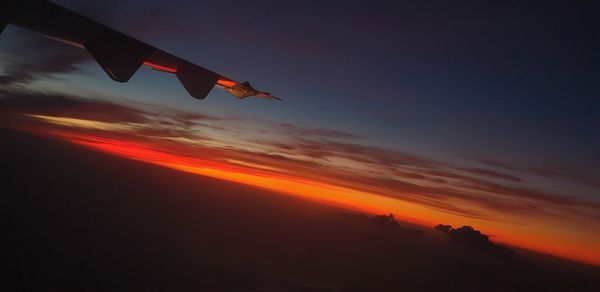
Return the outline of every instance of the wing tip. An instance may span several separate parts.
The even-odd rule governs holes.
[[[270,93],[264,92],[258,92],[260,93],[256,94],[257,97],[261,97],[267,99],[273,99],[278,101],[282,101],[284,100],[280,98],[272,95]]]

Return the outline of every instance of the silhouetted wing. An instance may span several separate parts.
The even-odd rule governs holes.
[[[112,80],[126,83],[141,66],[146,66],[159,71],[175,74],[190,95],[198,99],[204,99],[216,84],[239,98],[254,96],[281,100],[266,93],[255,89],[248,83],[240,83],[175,56],[69,10],[49,1],[39,0],[3,0],[0,9],[0,33],[7,24],[12,24],[57,40],[86,49]]]

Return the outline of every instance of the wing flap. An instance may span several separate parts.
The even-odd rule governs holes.
[[[125,82],[129,80],[144,62],[148,56],[152,53],[153,48],[143,43],[125,35],[108,28],[102,30],[95,36],[84,42],[84,46],[111,79],[121,82]]]
[[[197,66],[194,67],[184,68],[177,71],[176,74],[177,77],[188,92],[191,96],[197,99],[204,99],[212,89],[220,76],[210,71]]]

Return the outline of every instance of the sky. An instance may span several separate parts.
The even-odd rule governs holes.
[[[4,111],[3,124],[38,133],[50,134],[87,147],[188,172],[239,182],[317,201],[374,213],[393,213],[404,220],[428,226],[438,224],[471,225],[493,236],[493,240],[600,265],[600,104],[600,33],[592,5],[562,2],[528,3],[507,0],[499,3],[436,1],[424,3],[345,1],[264,1],[252,4],[233,1],[198,2],[194,1],[108,1],[82,4],[75,1],[56,2],[171,53],[239,81],[249,80],[254,86],[284,99],[283,103],[257,99],[238,100],[215,88],[204,101],[192,99],[173,76],[143,68],[127,83],[112,82],[84,51],[9,26],[0,37],[0,110]]]

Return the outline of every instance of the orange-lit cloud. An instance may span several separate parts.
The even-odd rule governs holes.
[[[3,124],[40,133],[53,135],[83,146],[120,156],[156,164],[186,172],[213,177],[266,189],[315,201],[373,213],[394,213],[405,220],[430,226],[440,223],[456,225],[472,225],[495,236],[495,240],[588,262],[600,263],[600,235],[596,233],[600,216],[600,203],[582,198],[541,190],[517,173],[507,170],[502,172],[479,166],[453,164],[402,151],[366,144],[365,138],[339,131],[271,122],[234,119],[141,105],[135,107],[60,95],[49,95],[27,92],[5,92],[0,100],[0,110],[4,110]]]

